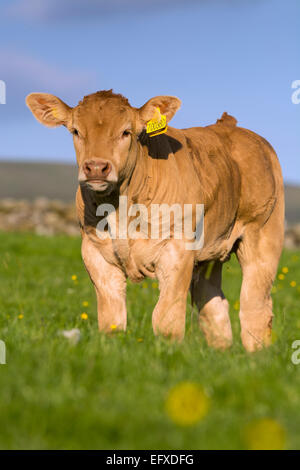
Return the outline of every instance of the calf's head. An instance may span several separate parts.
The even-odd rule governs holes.
[[[145,105],[138,109],[130,106],[127,99],[120,95],[115,94],[110,91],[102,91],[86,96],[75,108],[70,107],[57,97],[46,93],[33,93],[27,96],[26,103],[38,121],[49,127],[63,125],[72,133],[79,171],[79,182],[88,186],[89,189],[106,195],[111,193],[115,187],[131,174],[136,163],[138,148],[138,137],[146,126],[147,122],[153,118],[158,107],[166,117],[169,122],[180,107],[181,102],[178,98],[169,96],[160,96],[150,99]]]

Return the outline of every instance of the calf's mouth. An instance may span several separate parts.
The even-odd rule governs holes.
[[[89,190],[106,195],[110,194],[114,189],[115,188],[115,184],[116,183],[105,180],[98,178],[91,178],[83,181],[79,181],[81,185],[83,185],[89,189]]]

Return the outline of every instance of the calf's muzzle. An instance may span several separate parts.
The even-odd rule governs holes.
[[[105,160],[94,158],[96,159],[92,159],[85,161],[82,168],[87,180],[102,180],[107,178],[110,173],[112,169],[112,166],[110,162]]]

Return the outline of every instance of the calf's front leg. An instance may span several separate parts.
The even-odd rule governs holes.
[[[97,298],[98,322],[99,330],[107,333],[118,330],[126,330],[127,319],[126,306],[126,279],[124,273],[117,267],[107,262],[92,241],[91,241],[84,235],[82,242],[82,257],[86,268],[95,287]]]
[[[156,274],[159,282],[160,296],[157,304],[153,312],[152,321],[153,328],[155,335],[162,335],[179,341],[184,338],[185,331],[186,303],[194,265],[194,257],[192,252],[179,248],[174,244],[170,243],[163,250],[159,260],[156,266]]]

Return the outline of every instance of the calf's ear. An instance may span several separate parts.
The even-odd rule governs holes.
[[[181,101],[179,98],[172,96],[158,96],[151,99],[147,102],[139,109],[139,113],[140,119],[144,124],[150,120],[154,117],[156,113],[156,109],[159,108],[161,114],[166,116],[167,122],[171,120],[181,105]]]
[[[29,108],[37,120],[46,126],[51,127],[55,127],[61,125],[66,125],[69,119],[70,115],[71,108],[61,100],[55,96],[50,94],[44,93],[30,93],[26,98],[26,103]]]

